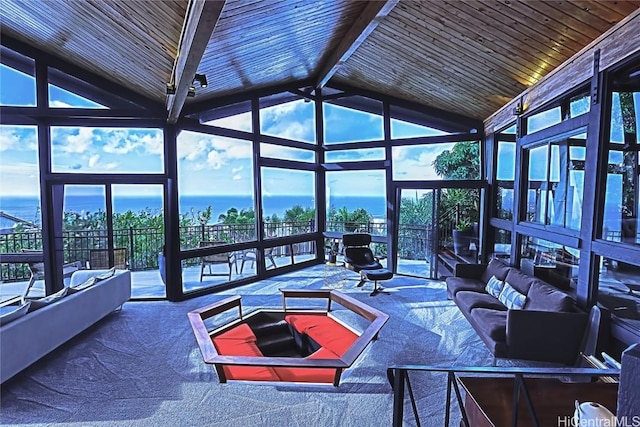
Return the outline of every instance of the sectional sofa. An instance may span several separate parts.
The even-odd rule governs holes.
[[[72,274],[69,286],[54,294],[41,299],[27,299],[25,303],[13,310],[17,315],[5,316],[0,327],[0,382],[3,383],[53,350],[100,320],[129,300],[131,295],[131,275],[130,271],[90,270],[80,270]]]
[[[519,270],[494,259],[488,264],[457,264],[453,277],[445,278],[448,296],[453,300],[491,352],[497,358],[508,358],[560,363],[570,365],[575,363],[579,355],[588,320],[588,313],[577,307],[573,298],[568,294],[537,278],[524,274]]]

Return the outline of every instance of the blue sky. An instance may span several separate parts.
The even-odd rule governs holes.
[[[162,130],[152,129],[53,127],[52,132],[52,168],[54,172],[97,173],[162,173]],[[251,142],[185,131],[179,135],[177,149],[179,160],[180,193],[184,195],[250,195],[253,186],[252,147]],[[35,126],[0,126],[0,181],[4,183],[0,189],[0,196],[20,195],[33,196],[38,194],[37,136]],[[367,149],[366,141],[381,139],[383,133],[381,116],[332,105],[325,105],[325,140],[329,143],[362,141],[363,149],[345,151],[334,155],[333,161],[380,160],[384,154],[380,149]],[[260,114],[262,133],[315,144],[315,125],[314,104],[300,100],[263,109]],[[393,148],[394,179],[439,179],[430,165],[439,153],[454,144],[444,144],[437,146],[417,146],[397,147]],[[33,78],[2,65],[0,69],[0,105],[35,106],[35,83]],[[313,185],[313,174],[274,169],[263,170],[263,193],[270,194],[308,195]],[[331,173],[328,185],[333,195],[379,196],[384,194],[384,176],[374,171],[367,180],[351,180],[352,174]],[[50,86],[50,103],[52,107],[105,108],[61,89]],[[310,162],[314,160],[311,152],[262,143],[261,149],[263,156]],[[392,119],[392,136],[396,138],[444,134],[439,131]],[[211,122],[210,124],[250,132],[251,128],[250,114],[246,113]]]

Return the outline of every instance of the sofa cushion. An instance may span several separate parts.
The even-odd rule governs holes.
[[[293,326],[300,333],[306,334],[321,346],[328,349],[339,356],[342,356],[358,338],[359,336],[332,318],[326,315],[304,314],[302,315],[289,315],[285,316],[285,321]]]
[[[481,292],[484,290],[485,284],[478,280],[474,279],[457,277],[452,276],[446,278],[446,283],[448,292],[451,296],[455,296],[459,291],[470,291]]]
[[[69,294],[69,288],[63,288],[57,292],[48,296],[41,298],[31,298],[27,300],[31,302],[30,307],[28,311],[29,313],[34,311],[38,309],[54,303],[58,301]]]
[[[3,310],[0,316],[0,326],[7,324],[27,314],[30,308],[31,302],[26,302],[16,307],[6,306],[2,308],[7,310]]]
[[[256,337],[248,325],[241,324],[212,338],[215,348],[220,355],[231,356],[262,357],[263,355],[258,347],[256,343]],[[226,378],[230,380],[272,381],[279,381],[280,379],[273,368],[264,366],[250,366],[224,365],[223,368]]]
[[[485,308],[478,308],[472,311],[471,316],[482,329],[482,333],[494,340],[499,341],[506,341],[506,325],[507,311],[494,310]]]
[[[572,312],[574,303],[573,299],[567,294],[556,289],[555,288],[540,281],[537,281],[532,284],[528,294],[527,295],[527,302],[524,308],[528,310],[566,312]]]
[[[70,286],[66,289],[68,289],[68,294],[71,295],[91,287],[95,284],[97,283],[97,281],[95,277],[89,277],[88,279],[81,283],[76,285]]]
[[[504,282],[500,280],[494,276],[492,276],[487,283],[485,287],[485,291],[490,295],[497,298],[502,290],[504,286]]]
[[[527,275],[512,267],[508,273],[505,280],[507,282],[520,293],[526,296],[532,283],[537,280],[535,277]]]
[[[522,309],[526,302],[526,295],[519,292],[507,281],[505,281],[504,286],[497,299],[504,304],[508,309]]]
[[[513,269],[507,265],[497,259],[492,259],[488,264],[486,270],[481,276],[480,280],[485,284],[487,283],[493,275],[501,281],[504,281],[507,276],[508,272]]]
[[[290,367],[276,367],[274,370],[282,381],[295,382],[326,383],[332,383],[336,375],[336,368],[312,368]],[[321,348],[307,357],[309,359],[339,359],[338,355],[325,348]]]
[[[461,291],[456,294],[455,301],[459,308],[464,312],[468,313],[477,308],[488,308],[498,310],[506,310],[507,308],[496,298],[484,292]]]

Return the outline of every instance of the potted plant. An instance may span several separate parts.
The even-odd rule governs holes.
[[[339,240],[337,239],[332,239],[334,240],[330,242],[331,243],[326,245],[326,248],[330,251],[328,252],[329,256],[328,261],[331,264],[335,264],[337,260],[337,256],[339,249]]]
[[[470,255],[469,247],[471,240],[473,236],[473,226],[472,222],[466,219],[461,219],[455,227],[452,234],[454,249],[454,254],[462,256],[466,256]]]

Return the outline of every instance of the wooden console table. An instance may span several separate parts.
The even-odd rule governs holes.
[[[600,403],[616,414],[618,383],[587,382],[583,383],[567,383],[551,378],[524,378],[526,386],[540,426],[571,425],[570,421],[575,409],[575,400],[582,402],[591,401]],[[514,379],[502,377],[458,377],[459,381],[466,393],[464,406],[470,425],[476,427],[499,427],[512,425],[513,419],[512,402],[514,394]],[[524,399],[520,399],[518,403],[517,418],[517,426],[533,426],[532,419]]]
[[[491,426],[495,427],[512,426],[547,426],[572,425],[571,418],[575,409],[575,399],[581,402],[592,401],[600,403],[615,413],[617,409],[618,383],[599,383],[590,382],[591,377],[619,377],[620,369],[575,368],[567,367],[550,368],[534,367],[447,367],[416,365],[397,365],[387,368],[387,375],[394,392],[393,419],[393,427],[402,427],[404,419],[405,395],[408,395],[416,425],[420,427],[419,410],[409,377],[410,372],[421,372],[446,373],[447,383],[444,420],[445,427],[450,425],[452,397],[456,401],[462,415],[461,426]],[[557,378],[574,378],[577,382],[562,382]]]

